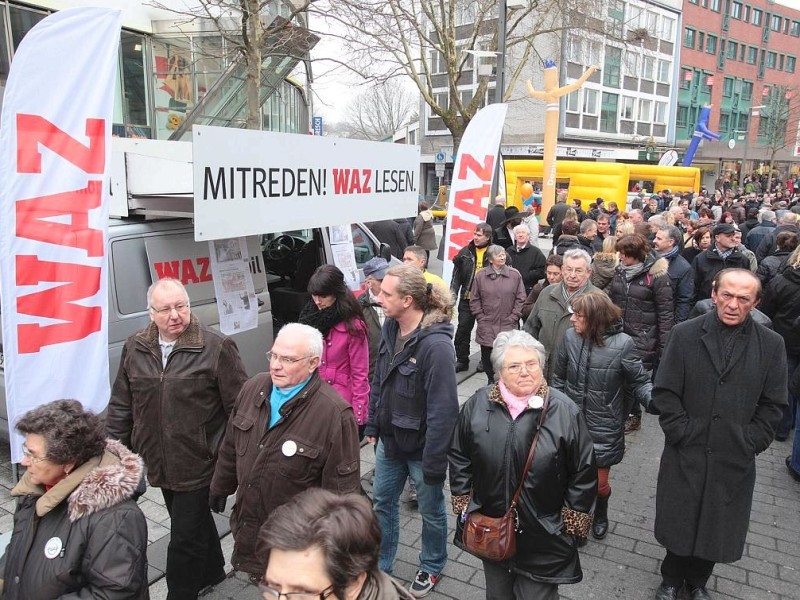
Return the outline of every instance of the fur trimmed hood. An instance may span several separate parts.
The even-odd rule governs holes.
[[[27,472],[11,492],[12,496],[34,495],[40,496],[36,502],[36,513],[40,518],[67,499],[69,519],[72,523],[81,518],[118,504],[135,496],[143,489],[139,487],[143,482],[144,464],[140,456],[132,452],[119,442],[108,439],[104,455],[89,460],[77,467],[66,477],[47,491],[43,486],[32,483]]]

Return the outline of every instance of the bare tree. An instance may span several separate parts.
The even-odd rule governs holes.
[[[383,84],[376,84],[358,95],[349,105],[347,111],[347,123],[353,137],[371,140],[380,140],[390,136],[401,127],[409,122],[415,113],[415,97],[409,88],[403,85],[398,81],[390,81]]]
[[[414,83],[432,114],[439,117],[452,135],[456,152],[467,126],[479,108],[487,102],[489,86],[493,73],[485,57],[498,52],[498,0],[321,0],[309,10],[347,29],[341,36],[346,53],[341,64],[367,80],[382,82],[400,76],[408,77]],[[608,35],[603,19],[594,17],[602,14],[600,0],[531,0],[522,8],[510,8],[506,15],[506,54],[514,56],[515,62],[511,70],[503,70],[508,76],[503,92],[503,100],[507,100],[527,64],[537,56],[535,40],[550,36],[550,47],[557,47],[560,34],[571,29]],[[462,94],[464,79],[478,66],[489,67],[480,71],[479,81],[470,98]],[[444,87],[448,90],[446,95],[437,94],[435,90]],[[574,19],[578,15],[584,15],[581,20]]]
[[[800,118],[800,96],[798,96],[798,88],[777,85],[769,88],[769,96],[762,98],[764,106],[761,110],[758,133],[760,138],[765,139],[765,145],[769,153],[769,172],[767,184],[767,190],[771,189],[774,159],[781,150],[794,145],[796,138],[796,124]],[[788,130],[791,124],[792,132]]]
[[[291,54],[299,47],[301,52],[306,48],[304,41],[308,34],[304,27],[298,27],[293,21],[303,15],[313,0],[196,0],[191,6],[184,5],[177,9],[174,3],[169,5],[156,1],[150,3],[154,7],[174,13],[188,22],[201,19],[209,23],[218,34],[228,42],[228,46],[242,55],[246,68],[246,79],[245,88],[247,112],[246,125],[247,129],[261,129],[261,76],[263,57],[272,54]],[[300,60],[306,57],[297,55]]]

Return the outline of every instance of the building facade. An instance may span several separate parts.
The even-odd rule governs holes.
[[[137,2],[109,0],[103,4],[123,9],[123,28],[121,35],[115,95],[113,136],[164,139],[188,139],[189,126],[194,123],[240,127],[244,124],[244,65],[239,53],[206,21],[151,7],[146,1]],[[265,53],[262,83],[262,117],[264,129],[306,133],[309,128],[307,93],[302,81],[293,79],[289,74],[300,59],[287,60],[285,53]],[[0,0],[0,103],[14,52],[27,32],[50,13],[63,7],[96,4],[79,0],[57,3],[46,0],[22,4]],[[264,21],[290,14],[292,8],[282,0],[275,0],[265,8]],[[176,138],[176,133],[183,124],[181,136]]]
[[[783,178],[797,172],[800,150],[800,77],[797,61],[800,56],[800,11],[766,0],[685,0],[681,42],[680,85],[675,122],[679,139],[688,138],[695,127],[699,110],[709,103],[712,107],[709,128],[723,137],[718,143],[704,143],[696,155],[695,164],[710,173],[741,182],[743,173],[764,172],[771,160],[776,175]]]

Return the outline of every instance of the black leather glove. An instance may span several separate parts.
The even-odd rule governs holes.
[[[210,510],[216,513],[220,513],[224,511],[226,506],[227,500],[227,496],[218,495],[210,494],[208,502]]]

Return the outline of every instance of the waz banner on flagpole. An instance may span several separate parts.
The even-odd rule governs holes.
[[[492,104],[478,111],[467,127],[461,142],[454,166],[453,177],[449,193],[448,211],[446,227],[443,279],[449,285],[452,277],[453,265],[452,260],[461,248],[473,240],[473,235],[476,225],[485,220],[489,205],[491,185],[495,173],[504,123],[507,111],[507,104]]]
[[[56,399],[69,398],[80,400],[86,408],[99,412],[107,406],[109,394],[107,312],[107,272],[108,172],[114,91],[119,49],[121,11],[97,8],[72,8],[48,16],[27,33],[15,54],[6,85],[0,129],[0,270],[5,387],[10,430],[26,411]],[[22,461],[20,437],[11,434],[12,463]]]

